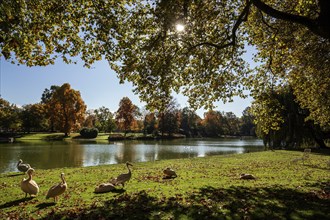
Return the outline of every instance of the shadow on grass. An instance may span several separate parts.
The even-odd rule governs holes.
[[[53,135],[49,135],[42,138],[42,140],[49,141],[60,141],[66,139],[64,138],[69,138],[67,137],[63,134],[55,135],[51,134]]]
[[[121,194],[127,191],[123,188],[117,188],[108,192],[94,192],[94,194],[98,194],[113,193]]]
[[[19,173],[4,175],[7,177],[13,177],[25,175],[25,173],[21,172],[23,173]]]
[[[227,189],[210,187],[201,188],[185,197],[179,193],[173,197],[154,197],[149,195],[146,191],[142,191],[131,194],[122,194],[117,197],[107,201],[101,207],[97,206],[91,206],[90,208],[77,210],[75,208],[59,213],[53,213],[48,215],[44,219],[133,219],[196,219],[330,219],[329,206],[330,208],[330,197],[320,197],[316,192],[304,192],[301,190],[288,189],[275,186],[271,188],[262,187],[260,188],[232,187]]]
[[[40,209],[48,208],[48,207],[56,205],[56,203],[54,202],[45,202],[43,203],[39,204],[36,206],[39,210]]]
[[[324,155],[330,155],[330,148],[311,148],[311,154]],[[304,149],[286,149],[286,151],[290,151],[299,152],[303,153]]]
[[[24,198],[20,199],[5,203],[1,205],[0,204],[0,209],[6,208],[14,206],[18,206],[20,203],[32,200],[33,199],[35,198],[33,197],[26,197],[28,198]]]

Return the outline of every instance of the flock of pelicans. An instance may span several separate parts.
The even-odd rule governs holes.
[[[24,193],[26,198],[28,193],[32,197],[35,197],[39,191],[39,187],[36,182],[32,178],[32,176],[35,171],[29,164],[26,164],[20,159],[17,165],[17,169],[22,172],[26,172],[29,178],[21,180],[21,188]],[[116,178],[112,179],[107,183],[103,183],[96,187],[94,193],[102,193],[112,191],[116,189],[115,186],[120,185],[124,186],[125,182],[129,181],[132,175],[131,171],[130,166],[134,166],[130,163],[126,161],[126,166],[128,170],[128,173],[121,174]],[[65,192],[68,186],[64,177],[64,172],[60,176],[62,181],[58,184],[54,185],[49,189],[45,199],[54,198],[54,202],[57,202],[59,196]],[[177,177],[176,172],[170,168],[166,168],[163,172],[165,176],[163,178],[173,178]]]

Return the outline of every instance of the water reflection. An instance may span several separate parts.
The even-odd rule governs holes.
[[[127,161],[138,162],[172,159],[198,157],[203,157],[212,155],[250,152],[263,150],[262,141],[253,139],[246,140],[230,139],[226,140],[222,139],[179,139],[175,140],[147,141],[126,141],[103,144],[88,141],[56,142],[45,142],[39,141],[19,143],[10,143],[0,144],[0,173],[13,171],[17,171],[16,165],[20,157],[24,162],[29,163],[36,169],[46,169],[66,167],[74,167],[93,166],[105,164],[113,164],[122,163]]]

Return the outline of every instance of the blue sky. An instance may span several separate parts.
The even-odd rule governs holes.
[[[134,104],[140,107],[145,106],[145,103],[141,103],[137,95],[132,92],[132,83],[120,84],[115,72],[111,70],[106,61],[100,61],[94,64],[92,69],[84,68],[82,63],[74,64],[66,64],[59,60],[55,64],[44,67],[27,67],[23,65],[12,64],[1,57],[1,64],[0,68],[1,82],[0,90],[2,98],[14,104],[21,106],[27,104],[33,104],[41,101],[41,96],[44,90],[52,85],[56,85],[60,86],[65,83],[69,83],[73,89],[80,91],[82,98],[87,106],[87,109],[95,109],[104,106],[108,108],[113,112],[117,110],[120,100],[125,96],[131,99]],[[251,104],[251,99],[245,99],[235,98],[233,103],[228,103],[224,104],[221,102],[216,103],[217,107],[215,110],[229,112],[233,112],[236,116],[240,117],[243,110]],[[181,108],[187,106],[187,98],[181,95],[175,96]],[[201,117],[206,110],[200,109],[196,111]]]

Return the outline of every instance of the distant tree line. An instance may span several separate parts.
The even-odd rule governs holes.
[[[113,132],[124,132],[125,136],[129,132],[140,132],[146,135],[165,135],[182,134],[188,137],[206,137],[237,136],[246,135],[251,136],[255,135],[255,126],[253,123],[253,116],[249,113],[248,108],[244,110],[242,118],[237,117],[231,112],[223,112],[211,110],[205,113],[203,118],[197,115],[196,112],[187,107],[180,109],[178,103],[173,99],[168,102],[161,110],[148,111],[146,108],[140,109],[127,97],[122,97],[117,112],[112,112],[107,108],[103,106],[97,109],[88,109],[81,97],[80,92],[71,88],[70,84],[66,83],[61,86],[53,86],[44,90],[39,103],[29,104],[19,107],[3,99],[0,99],[0,129],[1,133],[34,132],[63,132],[66,136],[73,132],[78,132],[83,128],[95,128],[100,132],[108,133]]]
[[[71,88],[70,84],[66,83],[61,86],[53,86],[44,90],[39,103],[30,104],[19,107],[0,98],[0,134],[23,132],[63,132],[66,136],[73,132],[80,132],[89,136],[95,136],[95,132],[109,133],[114,132],[123,132],[125,135],[130,132],[139,133],[155,136],[181,134],[187,137],[210,137],[233,136],[256,136],[264,140],[265,147],[274,148],[295,148],[303,146],[317,146],[325,148],[330,136],[330,129],[325,126],[321,126],[313,121],[310,117],[310,112],[299,105],[296,101],[294,93],[290,86],[273,88],[259,95],[252,103],[251,107],[247,107],[242,113],[242,117],[237,117],[234,113],[211,110],[205,112],[202,119],[194,110],[187,107],[181,108],[175,99],[160,102],[161,108],[150,111],[145,107],[141,109],[137,106],[127,97],[123,97],[120,101],[117,111],[111,112],[108,108],[103,106],[97,109],[88,109],[78,91]]]

